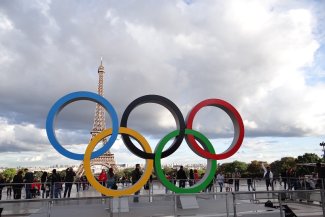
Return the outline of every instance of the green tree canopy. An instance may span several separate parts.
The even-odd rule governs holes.
[[[317,155],[313,153],[305,153],[304,155],[300,156],[297,157],[296,162],[297,163],[314,163],[321,162],[322,160],[322,158],[321,158]]]
[[[220,164],[219,170],[223,172],[224,173],[234,173],[236,168],[238,169],[238,171],[242,173],[246,171],[248,166],[245,162],[238,161],[234,161],[230,163],[225,163],[221,165]]]
[[[255,160],[253,161],[250,162],[252,163],[248,164],[247,171],[248,175],[251,176],[255,177],[260,175],[263,174],[263,170],[261,166],[261,164],[264,162]]]
[[[7,179],[5,180],[9,180],[11,181],[17,172],[16,169],[12,168],[7,168],[9,169],[6,169],[2,172],[3,176]]]

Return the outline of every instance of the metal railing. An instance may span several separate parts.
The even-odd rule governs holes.
[[[300,203],[304,202],[307,204],[311,201],[317,202],[319,204],[308,204],[311,205],[315,205],[321,208],[324,215],[325,213],[325,207],[324,209],[325,199],[324,190],[320,189],[312,190],[307,190],[306,179],[302,178],[294,179],[291,178],[291,183],[296,182],[294,183],[300,182],[300,187],[304,188],[300,189],[290,188],[293,190],[282,190],[264,191],[260,189],[265,187],[265,181],[261,180],[253,179],[253,185],[256,191],[247,191],[225,192],[222,193],[218,192],[218,184],[214,181],[212,184],[211,191],[191,195],[198,197],[207,197],[212,200],[216,200],[221,198],[222,196],[225,203],[225,214],[227,217],[230,215],[237,216],[237,211],[240,206],[237,201],[248,200],[252,203],[257,203],[261,204],[267,200],[273,200],[278,204],[279,210],[279,216],[283,217],[284,216],[282,207],[283,203]],[[55,205],[65,201],[73,201],[96,200],[102,201],[102,199],[107,200],[111,205],[112,198],[108,197],[102,197],[98,192],[98,196],[88,197],[81,197],[77,193],[77,197],[61,199],[51,198],[38,199],[40,198],[13,200],[0,200],[0,209],[5,204],[28,203],[34,203],[47,204],[47,217],[51,216],[51,208]],[[148,190],[142,190],[142,195],[140,195],[141,199],[154,205],[157,198],[164,198],[164,200],[173,200],[173,208],[174,212],[173,215],[177,216],[180,211],[177,207],[177,197],[183,196],[166,190],[157,180],[150,183]],[[49,183],[10,183],[9,185],[13,187],[17,185],[26,188],[27,185],[44,184],[52,185]],[[243,186],[247,186],[244,182],[248,179],[241,178],[240,181],[241,191]],[[72,182],[69,184],[75,184],[78,186],[88,183],[82,182]],[[127,187],[129,186],[118,183],[119,189]],[[108,210],[110,210],[110,214],[113,215],[112,209],[109,204]],[[134,196],[124,196],[129,199]],[[178,180],[176,180],[176,185],[178,185]],[[9,184],[4,184],[1,186],[6,186]],[[62,185],[67,182],[61,182]],[[324,183],[320,182],[322,187]],[[286,198],[282,198],[284,194]],[[120,211],[119,209],[118,215],[120,215]],[[118,199],[120,204],[120,199]]]

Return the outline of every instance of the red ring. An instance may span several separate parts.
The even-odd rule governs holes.
[[[192,129],[193,120],[197,112],[202,108],[208,106],[214,106],[219,108],[225,111],[229,115],[232,120],[234,127],[235,132],[234,134],[234,138],[231,145],[225,152],[218,154],[213,154],[201,148],[195,140],[194,135],[186,135],[186,140],[192,150],[200,155],[201,157],[209,159],[220,160],[228,158],[237,152],[241,145],[243,141],[244,135],[244,125],[241,117],[237,110],[233,106],[227,102],[223,100],[219,99],[206,99],[195,106],[190,112],[187,117],[186,121],[187,125],[187,129]]]

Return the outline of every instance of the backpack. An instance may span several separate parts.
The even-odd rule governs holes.
[[[265,202],[265,207],[267,207],[274,208],[273,203],[269,200]]]
[[[267,171],[265,175],[265,179],[270,179],[270,171]]]

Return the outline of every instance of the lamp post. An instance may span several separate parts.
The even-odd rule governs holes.
[[[324,141],[320,143],[320,146],[324,147],[323,148],[323,157],[325,160],[325,142]]]

